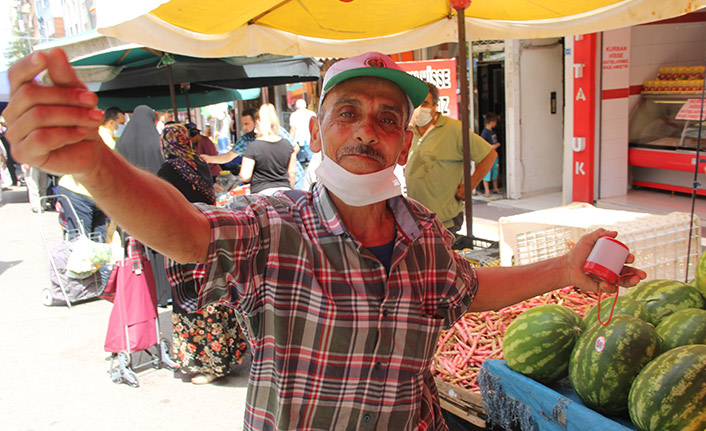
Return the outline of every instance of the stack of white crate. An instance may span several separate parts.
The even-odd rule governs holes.
[[[694,278],[696,264],[701,251],[701,231],[698,216],[691,220],[690,214],[678,212],[662,215],[625,211],[601,209],[585,203],[574,203],[569,205],[512,216],[499,218],[501,264],[505,266],[527,264],[566,253],[582,235],[600,227],[618,231],[618,239],[627,245],[635,256],[635,265],[648,273],[648,279],[659,279],[690,280]],[[688,277],[686,272],[687,262],[689,266]],[[691,241],[688,240],[691,228]]]

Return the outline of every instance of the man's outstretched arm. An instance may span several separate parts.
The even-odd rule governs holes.
[[[130,234],[151,247],[179,262],[205,262],[210,238],[210,225],[205,216],[169,184],[149,173],[136,168],[102,143],[98,134],[98,127],[103,118],[103,112],[96,109],[97,97],[86,88],[73,71],[62,50],[56,49],[47,53],[36,52],[16,62],[8,72],[11,90],[10,101],[3,114],[8,124],[7,137],[11,145],[11,151],[17,160],[56,175],[71,174],[89,190],[99,207]],[[35,75],[47,69],[54,86],[44,86],[35,81]]]
[[[616,237],[617,232],[598,229],[588,234],[584,235],[568,254],[527,265],[508,267],[482,267],[476,269],[478,277],[479,287],[475,298],[468,311],[475,311],[496,310],[557,289],[571,285],[576,286],[588,291],[597,292],[599,288],[604,292],[611,293],[616,292],[616,287],[605,282],[598,282],[587,275],[583,271],[583,266],[597,240],[603,236]],[[627,287],[634,286],[646,277],[646,272],[629,266],[624,266],[622,272],[623,276],[620,285]],[[628,264],[634,262],[634,257],[631,253],[626,260]]]

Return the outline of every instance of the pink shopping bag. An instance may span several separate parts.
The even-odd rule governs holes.
[[[111,275],[115,288],[115,294],[105,342],[105,351],[116,353],[122,350],[137,351],[146,349],[158,343],[156,322],[157,312],[157,306],[154,277],[150,263],[144,251],[144,247],[136,240],[131,237],[128,241],[128,256],[123,262],[117,262]],[[130,341],[128,348],[127,336]]]

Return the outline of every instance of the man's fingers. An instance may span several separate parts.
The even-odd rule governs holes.
[[[54,128],[44,128],[36,130],[30,133],[25,140],[12,145],[12,153],[14,158],[23,163],[39,166],[46,157],[49,152],[91,138],[88,134],[86,128],[80,127],[69,128],[65,127],[58,127]]]
[[[86,89],[86,85],[79,79],[69,62],[64,51],[60,49],[53,49],[47,53],[47,65],[49,76],[54,84],[58,86],[78,88]]]
[[[47,66],[46,54],[42,52],[35,52],[21,59],[14,63],[12,67],[8,71],[8,79],[11,91],[11,98],[14,98],[16,91],[25,83],[34,81],[35,76],[44,70]]]
[[[638,284],[641,280],[645,279],[647,275],[645,271],[633,267],[625,266],[621,272],[620,284],[623,286],[628,287]]]
[[[588,238],[594,243],[601,237],[607,236],[613,238],[614,238],[618,235],[616,231],[609,231],[605,229],[601,228],[599,228],[588,234]]]
[[[33,82],[31,83],[26,83],[17,89],[10,103],[3,113],[8,122],[12,123],[34,105],[53,105],[76,106],[80,107],[91,108],[95,106],[97,102],[97,96],[89,90],[51,86],[44,86]]]
[[[7,137],[11,144],[23,141],[30,133],[36,129],[58,127],[78,127],[95,128],[101,123],[103,116],[103,112],[96,109],[90,109],[65,106],[59,106],[39,105],[32,107],[12,123],[12,127],[7,129]],[[43,143],[39,142],[37,144],[41,145]]]

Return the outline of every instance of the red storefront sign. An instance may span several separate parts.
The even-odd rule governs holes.
[[[574,42],[574,86],[573,93],[574,99],[573,122],[574,126],[573,141],[573,164],[572,168],[573,202],[594,203],[595,125],[596,91],[596,34],[587,34],[589,35],[576,36]]]
[[[439,102],[438,111],[444,115],[454,119],[458,119],[457,85],[456,72],[456,59],[440,59],[438,60],[400,62],[397,63],[402,69],[409,73],[426,82],[434,84],[439,91]]]

